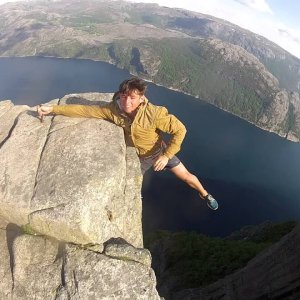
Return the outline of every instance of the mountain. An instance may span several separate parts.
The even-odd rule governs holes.
[[[10,3],[1,6],[0,19],[2,30],[0,36],[0,56],[47,56],[91,59],[105,61],[116,65],[155,83],[193,95],[211,103],[244,119],[262,128],[276,133],[290,140],[300,141],[300,60],[266,39],[225,21],[210,16],[179,9],[173,9],[152,4],[132,3],[121,1],[100,1],[95,0],[81,1],[61,0],[63,1],[46,1]]]

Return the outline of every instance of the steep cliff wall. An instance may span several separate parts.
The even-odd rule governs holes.
[[[20,226],[28,224],[34,231],[63,240],[79,244],[96,243],[100,244],[112,237],[121,237],[136,246],[142,246],[141,211],[140,191],[142,179],[139,169],[139,162],[134,150],[125,146],[122,129],[108,122],[102,120],[79,118],[67,118],[63,116],[46,116],[43,123],[38,120],[35,109],[17,108],[11,107],[0,117],[5,119],[7,115],[16,116],[11,122],[1,122],[2,144],[0,151],[0,195],[1,203],[0,214],[10,222]],[[59,103],[85,103],[96,104],[103,99],[111,99],[111,95],[99,94],[66,95]],[[2,105],[8,107],[6,100]],[[25,110],[22,114],[17,114],[21,110]]]
[[[0,276],[0,300],[28,300],[35,299],[40,300],[51,299],[55,300],[70,299],[146,299],[160,299],[155,288],[156,282],[154,273],[150,266],[151,258],[149,251],[141,248],[136,248],[121,239],[112,239],[106,242],[103,251],[92,251],[75,244],[65,243],[48,237],[23,234],[16,225],[7,222],[0,218],[0,247],[1,253]]]
[[[286,299],[295,300],[300,299],[300,232],[300,223],[294,229],[277,243],[260,254],[248,263],[246,267],[206,287],[194,289],[185,290],[177,293],[172,299],[178,300],[197,299],[201,300],[218,299],[228,299],[232,300],[249,299]]]
[[[46,116],[41,123],[37,117],[36,109],[23,106],[15,106],[9,101],[1,101],[0,106],[0,222],[0,246],[1,254],[0,277],[0,299],[160,299],[155,289],[156,279],[151,267],[151,257],[148,251],[142,248],[141,199],[140,193],[142,180],[138,159],[134,149],[126,147],[122,129],[104,120],[77,118],[69,118],[62,116]],[[51,103],[68,104],[81,103],[102,105],[103,101],[111,100],[112,94],[71,94]]]

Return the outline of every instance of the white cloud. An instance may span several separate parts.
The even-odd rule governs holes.
[[[249,30],[255,33],[263,36],[275,43],[292,54],[300,58],[300,31],[294,29],[288,26],[281,22],[272,15],[268,15],[268,16],[253,12],[249,11],[239,11],[238,14],[236,10],[236,14],[232,14],[231,18],[226,18],[225,14],[223,18],[228,20],[231,22]]]
[[[237,2],[251,8],[256,10],[260,12],[264,12],[268,13],[273,14],[272,10],[268,4],[265,0],[234,0]]]
[[[27,1],[25,0],[16,0],[18,1],[14,0],[0,0],[0,5],[10,2],[16,2],[23,1]]]
[[[264,1],[238,0],[221,0],[199,1],[188,0],[184,1],[174,0],[143,0],[142,2],[154,2],[171,7],[179,7],[214,16],[226,20],[243,28],[245,28],[255,33],[263,36],[280,46],[299,58],[300,58],[300,47],[299,42],[300,36],[300,32],[289,27],[282,23],[272,11],[268,4]],[[141,2],[138,0],[132,0],[132,2]],[[242,6],[240,2],[244,2]],[[255,5],[256,9],[253,9]]]
[[[292,31],[289,29],[285,29],[279,28],[278,31],[281,36],[287,38],[296,43],[298,43],[298,44],[300,48],[300,33],[296,34]]]
[[[295,30],[284,26],[285,25],[282,25],[276,28],[277,32],[275,39],[274,37],[274,42],[281,46],[282,48],[287,49],[291,53],[300,58],[300,31]]]

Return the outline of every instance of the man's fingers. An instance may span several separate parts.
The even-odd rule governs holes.
[[[165,163],[161,161],[157,161],[154,165],[154,170],[156,171],[160,171],[164,169],[165,165]]]
[[[40,119],[42,118],[41,106],[39,104],[37,107],[37,112]]]
[[[160,171],[164,169],[168,162],[168,158],[164,155],[160,155],[158,159],[155,162],[153,166],[154,171]]]
[[[153,169],[156,171],[160,171],[161,169],[161,167],[159,166],[157,166]]]
[[[154,167],[155,170],[159,168],[161,166],[162,162],[158,160],[158,161],[155,162]]]
[[[159,164],[157,161],[154,165],[154,171],[159,171]]]
[[[44,115],[41,105],[38,105],[37,110],[38,115],[41,122],[42,124]]]

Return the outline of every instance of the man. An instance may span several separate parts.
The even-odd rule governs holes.
[[[152,105],[145,96],[146,86],[146,82],[138,78],[134,77],[124,81],[120,84],[118,92],[113,96],[113,101],[102,107],[94,105],[61,105],[47,106],[43,105],[38,107],[38,113],[40,118],[51,113],[64,115],[71,117],[87,117],[104,119],[111,121],[117,125],[123,127],[126,143],[129,146],[135,147],[141,163],[141,169],[143,174],[153,166],[154,171],[169,170],[199,193],[200,198],[206,201],[209,208],[216,210],[218,207],[218,203],[204,188],[196,176],[190,173],[175,155],[179,151],[186,132],[184,125],[174,116],[168,113],[165,107]],[[170,141],[166,144],[161,137],[163,132],[167,133],[171,135]]]

